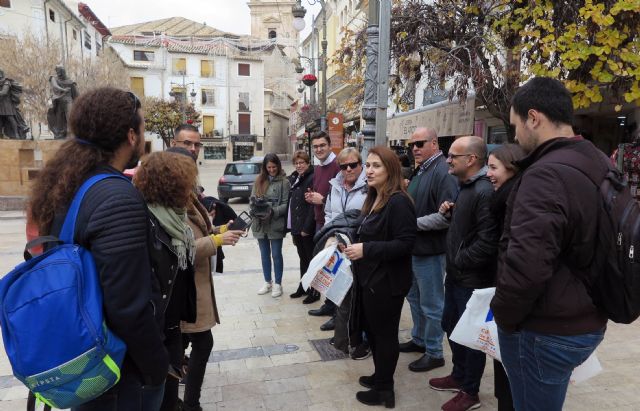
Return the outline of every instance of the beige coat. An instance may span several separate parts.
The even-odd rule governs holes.
[[[196,304],[197,308],[197,315],[195,323],[191,323],[181,322],[181,329],[183,333],[192,333],[206,331],[214,327],[216,323],[219,323],[219,317],[216,302],[212,276],[211,261],[211,256],[216,255],[216,248],[213,241],[209,235],[212,229],[205,210],[200,204],[198,200],[195,200],[193,205],[188,209],[189,224],[193,231],[196,240],[195,273],[195,282],[197,298]]]

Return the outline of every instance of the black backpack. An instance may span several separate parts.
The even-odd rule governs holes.
[[[636,199],[631,196],[630,189],[623,174],[617,170],[610,167],[602,182],[597,185],[601,193],[597,244],[592,267],[595,271],[594,279],[590,289],[594,304],[600,309],[613,321],[619,323],[629,324],[640,316],[640,253],[640,247],[640,231],[640,207]]]

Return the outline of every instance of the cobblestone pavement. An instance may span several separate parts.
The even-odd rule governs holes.
[[[283,297],[258,296],[256,292],[262,282],[257,242],[250,236],[241,240],[236,247],[226,247],[225,273],[214,277],[216,293],[222,323],[213,329],[215,344],[203,386],[202,405],[204,410],[370,410],[355,400],[355,392],[361,389],[357,382],[358,376],[371,374],[373,370],[372,359],[357,361],[349,359],[322,362],[309,340],[329,338],[331,333],[319,331],[319,326],[327,319],[308,316],[307,309],[319,307],[319,302],[308,307],[287,296],[295,290],[299,276],[296,251],[289,236],[283,246],[285,262]],[[640,377],[636,367],[640,361],[639,326],[611,325],[597,354],[605,371],[581,385],[569,387],[565,410],[640,410],[640,401],[636,391],[640,383]],[[451,371],[450,353],[445,342],[446,366],[427,373],[412,373],[407,368],[408,363],[418,358],[418,354],[401,354],[396,373],[396,408],[406,410],[436,410],[453,395],[428,389],[427,378],[445,376]],[[19,212],[1,212],[0,217],[0,273],[4,274],[21,261],[24,242],[24,219]],[[26,390],[11,375],[11,369],[3,349],[0,353],[0,411],[26,410]],[[493,392],[493,364],[488,360],[480,392],[484,410],[498,409]],[[201,167],[201,177],[207,193],[215,194],[215,186],[222,165]],[[408,304],[405,304],[401,322],[400,340],[408,340],[411,321]],[[248,204],[232,199],[233,208],[244,210]]]

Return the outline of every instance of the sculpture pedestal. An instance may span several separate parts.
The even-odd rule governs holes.
[[[2,169],[0,176],[0,210],[11,210],[20,209],[31,189],[31,182],[35,179],[43,165],[54,155],[65,140],[19,140],[1,139],[0,144],[0,165]]]

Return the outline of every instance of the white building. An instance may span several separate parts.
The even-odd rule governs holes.
[[[172,98],[189,99],[202,116],[201,131],[205,145],[201,160],[229,159],[243,159],[263,154],[264,132],[264,66],[262,55],[273,46],[272,41],[262,41],[222,32],[208,26],[178,17],[114,28],[108,43],[120,57],[128,68],[131,81],[131,88],[137,95],[168,100]],[[161,149],[162,141],[157,141],[154,149]]]
[[[103,37],[109,34],[108,30],[86,4],[68,0],[0,0],[0,35],[12,37],[19,37],[27,33],[32,33],[50,43],[57,43],[61,50],[60,63],[63,64],[72,55],[77,57],[94,59],[101,52],[103,45]]]

